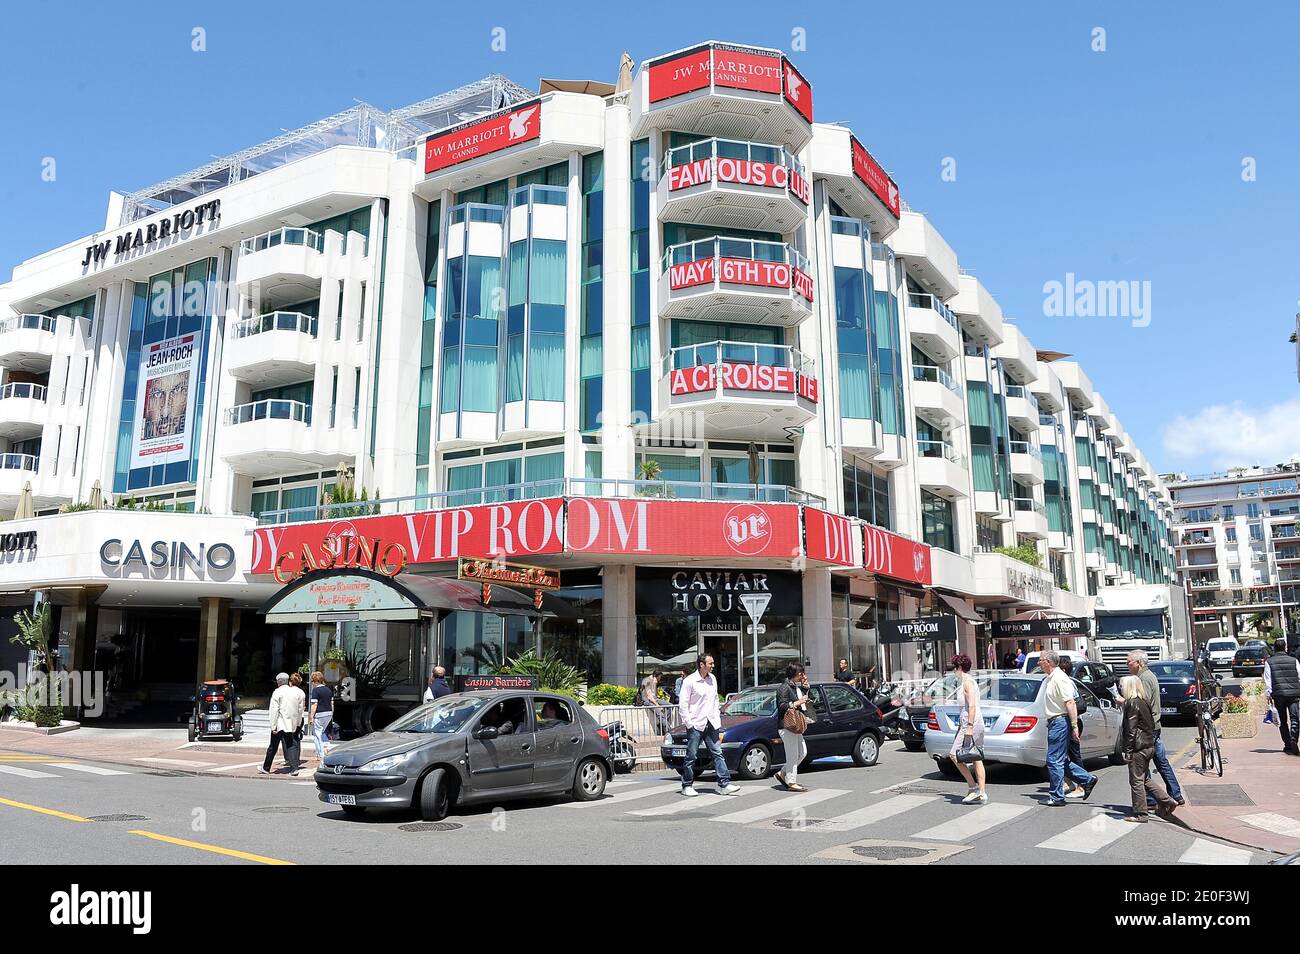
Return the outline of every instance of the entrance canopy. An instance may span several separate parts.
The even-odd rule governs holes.
[[[285,586],[261,608],[269,624],[356,620],[409,620],[443,611],[459,611],[544,618],[566,615],[567,603],[547,593],[539,611],[531,597],[503,586],[494,586],[490,606],[483,606],[481,585],[467,581],[402,573],[395,578],[364,569],[332,569],[309,573]]]

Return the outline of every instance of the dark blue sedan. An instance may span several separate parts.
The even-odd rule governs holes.
[[[851,756],[858,766],[872,766],[878,761],[882,738],[880,710],[852,687],[839,683],[812,684],[809,691],[816,719],[804,735],[809,752],[804,764],[827,756]],[[784,747],[779,736],[776,715],[776,684],[744,690],[731,696],[722,709],[721,745],[729,770],[745,780],[763,779],[785,761]],[[668,734],[661,747],[661,759],[669,767],[680,771],[685,761],[687,730],[679,727]],[[712,770],[712,760],[702,744],[696,758],[696,773]]]

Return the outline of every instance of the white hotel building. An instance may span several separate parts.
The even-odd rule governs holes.
[[[1174,574],[1167,490],[1082,368],[1028,340],[923,213],[909,210],[877,160],[891,150],[878,131],[815,122],[812,84],[780,51],[708,43],[641,63],[627,91],[596,82],[544,82],[537,93],[495,76],[391,113],[363,105],[134,194],[110,194],[104,228],[17,265],[0,292],[0,509],[12,516],[28,484],[36,517],[0,525],[26,537],[0,556],[5,627],[38,590],[58,606],[61,653],[69,666],[115,666],[127,686],[192,685],[193,676],[233,675],[252,688],[332,643],[402,661],[410,695],[434,660],[474,673],[487,646],[556,649],[599,681],[631,683],[640,669],[680,665],[701,648],[717,655],[725,689],[772,678],[789,658],[808,658],[817,677],[846,655],[856,669],[919,669],[958,647],[985,661],[992,622],[1031,608],[1086,618],[1098,586],[1170,580]],[[534,626],[526,616],[420,606],[409,613],[319,612],[276,624],[258,612],[265,602],[330,533],[400,544],[409,564],[394,580],[456,575],[455,556],[500,556],[559,570],[565,611]],[[884,644],[881,627],[915,617],[947,617],[944,644]],[[343,464],[377,505],[321,506]],[[90,499],[97,483],[107,499],[167,510],[60,512]],[[768,593],[763,632],[748,633],[739,594]],[[1037,550],[1043,570],[994,551],[1022,543]]]

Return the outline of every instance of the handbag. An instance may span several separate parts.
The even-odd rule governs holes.
[[[785,730],[801,735],[805,733],[808,725],[815,721],[815,717],[810,716],[803,710],[790,706],[783,717],[782,726]],[[795,699],[807,699],[806,695],[799,693]]]
[[[957,761],[964,764],[969,764],[984,760],[984,752],[981,746],[977,745],[974,741],[974,734],[965,737],[963,744],[957,754]]]

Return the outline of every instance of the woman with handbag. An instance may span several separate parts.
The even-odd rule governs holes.
[[[786,755],[785,769],[776,773],[776,778],[786,790],[794,792],[808,791],[797,780],[798,767],[807,754],[807,748],[804,733],[810,720],[808,714],[810,700],[808,694],[808,681],[804,666],[792,662],[786,666],[786,679],[777,689],[777,724]]]
[[[1153,710],[1142,691],[1141,679],[1130,674],[1120,680],[1121,693],[1124,699],[1122,722],[1122,748],[1128,764],[1133,813],[1122,820],[1131,823],[1144,823],[1148,821],[1148,794],[1156,800],[1158,816],[1169,819],[1179,804],[1170,797],[1162,782],[1158,782],[1159,773],[1149,771],[1155,755],[1156,735]]]
[[[986,804],[988,800],[985,788],[985,771],[983,749],[984,725],[979,709],[979,692],[975,681],[969,674],[972,664],[971,658],[963,653],[952,657],[950,668],[959,674],[961,681],[959,692],[962,706],[959,719],[959,728],[950,751],[949,756],[968,784],[968,792],[961,804]]]

